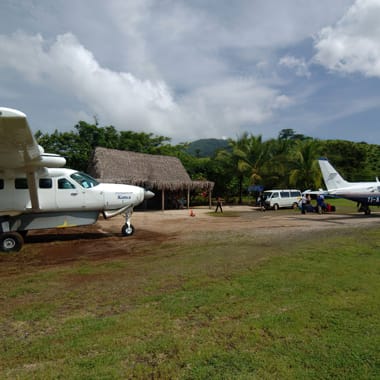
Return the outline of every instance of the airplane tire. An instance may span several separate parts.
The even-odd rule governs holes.
[[[128,224],[124,224],[122,227],[122,228],[121,232],[123,236],[129,236],[133,235],[134,231],[134,229],[133,225],[130,225],[130,227],[128,227]]]
[[[15,232],[7,232],[9,233],[5,233],[0,236],[0,250],[3,252],[16,252],[20,251],[23,244],[23,238],[19,233]]]

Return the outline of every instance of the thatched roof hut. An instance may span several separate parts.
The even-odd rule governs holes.
[[[162,206],[164,202],[165,191],[188,191],[188,200],[187,204],[189,205],[189,194],[190,190],[199,190],[208,192],[211,198],[211,192],[214,186],[214,182],[204,181],[192,181],[181,162],[177,157],[158,155],[154,155],[97,147],[94,151],[88,170],[90,175],[102,182],[121,183],[126,183],[156,190],[162,191]]]

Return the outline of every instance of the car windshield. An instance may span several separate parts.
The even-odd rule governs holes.
[[[75,172],[77,173],[73,173],[70,177],[75,181],[81,186],[84,188],[90,188],[99,185],[99,181],[98,183],[95,179],[88,175],[84,173],[80,172]]]

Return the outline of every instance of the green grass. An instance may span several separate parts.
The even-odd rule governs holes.
[[[104,262],[79,262],[60,268],[26,268],[24,272],[9,275],[2,272],[0,295],[3,306],[0,311],[0,379],[36,379],[55,378],[88,379],[152,378],[157,379],[295,379],[374,379],[380,377],[379,347],[380,343],[380,233],[376,228],[356,229],[333,230],[326,236],[311,236],[284,242],[279,239],[257,238],[243,232],[219,234],[207,232],[201,233],[190,243],[167,243],[164,248],[154,247],[144,255]]]
[[[326,198],[325,202],[330,204],[335,205],[337,212],[342,213],[350,213],[357,212],[357,207],[355,202],[346,199],[334,198]],[[372,207],[372,208],[375,212],[379,209],[376,207]]]

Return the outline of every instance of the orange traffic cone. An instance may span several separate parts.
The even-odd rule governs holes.
[[[195,214],[191,208],[189,215],[192,217],[195,217]]]

